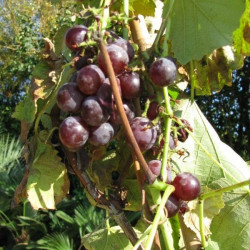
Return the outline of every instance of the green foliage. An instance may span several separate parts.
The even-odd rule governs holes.
[[[171,21],[169,33],[169,38],[175,56],[181,64],[185,64],[194,59],[199,60],[204,56],[212,52],[213,50],[232,43],[232,33],[239,25],[239,20],[244,10],[244,1],[242,0],[237,1],[231,0],[216,1],[212,0],[191,0],[187,1],[182,0],[180,1],[167,1],[163,15],[164,18],[170,18]],[[164,16],[168,14],[168,9],[170,12],[170,16]]]

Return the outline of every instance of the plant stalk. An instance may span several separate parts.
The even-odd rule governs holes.
[[[168,156],[169,144],[171,128],[173,112],[171,107],[170,100],[168,93],[168,88],[164,86],[163,91],[165,101],[165,105],[166,113],[167,114],[164,118],[165,127],[164,134],[164,143],[162,160],[161,175],[162,181],[165,182],[166,182],[167,178],[167,162]]]
[[[99,42],[99,46],[105,63],[107,74],[108,74],[111,86],[114,96],[118,111],[122,121],[127,137],[138,160],[145,173],[146,177],[148,183],[151,184],[155,181],[156,177],[151,171],[148,166],[134,136],[128,120],[125,111],[123,107],[123,103],[120,95],[116,81],[116,79],[112,65],[110,58],[105,45],[103,41],[101,39]]]

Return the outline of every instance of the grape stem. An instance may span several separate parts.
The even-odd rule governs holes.
[[[79,169],[83,169],[77,164],[81,164],[81,162],[77,162],[77,158],[75,153],[73,152],[68,151],[64,146],[63,148],[66,156],[71,166],[81,183],[86,189],[92,198],[97,202],[97,206],[98,206],[104,209],[108,210],[109,213],[124,232],[127,237],[134,246],[138,240],[138,238],[133,228],[127,219],[120,205],[117,201],[113,200],[108,200],[103,193],[99,191],[91,181],[88,176],[86,172]],[[142,247],[138,248],[142,250]]]
[[[105,45],[103,41],[100,38],[99,43],[99,45],[102,56],[105,63],[106,69],[110,82],[113,93],[120,117],[121,117],[122,123],[125,129],[126,134],[132,146],[132,148],[139,162],[145,173],[146,177],[148,183],[151,184],[155,181],[156,177],[151,171],[148,166],[134,136],[128,120],[125,111],[123,107],[123,103],[118,89],[114,72],[111,62],[110,58]]]
[[[124,21],[123,34],[123,38],[126,40],[128,40],[128,30],[126,26],[128,25],[129,11],[129,0],[123,0],[123,9],[125,17]]]
[[[164,212],[164,208],[167,201],[170,195],[174,190],[174,186],[170,185],[169,184],[165,190],[160,202],[160,204],[159,201],[155,204],[159,204],[153,221],[151,229],[145,245],[145,250],[149,250],[152,249],[152,245],[154,237],[157,231],[158,225],[161,219],[162,219],[165,217]],[[170,235],[168,238],[168,234],[169,230],[166,227],[166,223],[168,222],[166,222],[161,225],[160,224],[161,231],[163,228],[162,235],[164,235],[164,241],[168,250],[173,250],[173,246],[170,244],[169,240],[171,237]],[[152,196],[152,197],[155,203],[155,199],[159,200],[160,198],[161,197],[155,197],[154,192]]]
[[[249,185],[250,185],[250,180],[246,180],[246,181],[241,182],[227,187],[211,191],[200,195],[199,200],[198,207],[199,205],[199,223],[200,229],[201,243],[203,248],[207,247],[208,245],[204,232],[204,219],[203,221],[204,215],[204,201],[208,198],[223,194],[223,193],[231,191],[235,189]]]
[[[164,143],[162,160],[161,175],[163,182],[166,182],[167,178],[167,166],[168,152],[169,146],[170,134],[173,112],[171,107],[170,100],[168,93],[168,87],[164,87],[163,90],[164,97],[165,101],[166,116],[164,118],[165,125],[164,136]]]

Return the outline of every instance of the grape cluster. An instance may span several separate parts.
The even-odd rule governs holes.
[[[76,151],[82,148],[87,142],[92,145],[97,146],[105,146],[112,140],[122,124],[122,121],[115,102],[110,82],[107,74],[105,61],[97,46],[92,47],[88,46],[83,49],[82,44],[87,42],[90,36],[88,28],[82,25],[78,25],[71,28],[66,32],[65,39],[66,46],[76,54],[73,61],[73,65],[77,71],[74,77],[68,82],[61,86],[57,94],[57,105],[66,115],[59,128],[59,137],[62,144],[71,151]],[[129,68],[129,64],[133,61],[135,54],[133,46],[126,40],[116,35],[112,34],[107,39],[106,47],[116,78],[117,86],[123,101],[123,107],[129,122],[136,141],[141,151],[151,151],[152,155],[159,155],[162,151],[165,142],[163,138],[160,138],[161,131],[158,120],[160,109],[160,104],[152,97],[145,116],[141,116],[135,117],[135,107],[133,103],[134,99],[140,97],[143,88],[141,78],[139,73]],[[174,185],[175,191],[169,198],[166,204],[168,212],[168,217],[172,217],[182,208],[181,204],[194,199],[200,194],[200,184],[197,178],[189,173],[181,173],[172,180],[172,172],[169,166],[167,168],[167,183]],[[177,74],[177,69],[175,61],[171,58],[158,58],[150,66],[148,71],[150,79],[156,88],[168,86],[175,82]],[[174,151],[176,144],[176,140],[184,142],[188,136],[184,128],[175,123],[176,139],[172,131],[170,135],[169,148]],[[148,166],[154,175],[160,176],[162,162],[157,159],[148,161]],[[185,120],[181,120],[185,127],[192,131],[190,124]]]

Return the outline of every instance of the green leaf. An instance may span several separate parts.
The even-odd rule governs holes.
[[[34,121],[36,112],[36,108],[34,102],[30,93],[28,93],[23,101],[22,101],[16,106],[15,111],[12,116],[12,117],[17,119],[21,121],[24,121],[28,123],[32,123]]]
[[[236,30],[235,30],[233,34],[234,46],[236,48],[237,52],[242,54],[246,56],[250,56],[250,13],[250,1],[248,0],[246,0],[246,7],[244,13],[241,18],[240,23],[240,27]]]
[[[129,1],[129,9],[132,14],[135,15],[135,16],[140,14],[144,16],[154,16],[155,12],[155,6],[156,8],[155,1],[153,0],[133,0]],[[119,11],[117,12],[123,13],[123,0],[117,0],[111,5],[112,10]]]
[[[89,250],[97,250],[95,249],[110,250],[117,249],[130,250],[133,248],[132,244],[130,242],[119,226],[115,226],[108,229],[102,229],[95,232],[91,234],[88,234],[83,237],[82,242],[85,248]]]
[[[207,236],[211,234],[210,230],[210,226],[212,221],[215,216],[219,214],[220,210],[224,207],[224,203],[222,197],[222,195],[218,195],[206,199],[204,202],[204,214],[203,218],[204,222],[204,232]],[[196,199],[197,200],[190,201],[188,204],[188,212],[185,213],[183,217],[184,217],[184,222],[186,225],[188,227],[193,231],[195,232],[197,237],[200,239],[199,220],[199,209],[198,205],[199,201]],[[205,193],[212,190],[210,188],[204,187],[202,191],[204,193]]]
[[[250,209],[249,211],[250,203],[250,199],[249,192],[247,192],[243,189],[238,189],[232,192],[228,192],[223,194],[223,198],[225,203],[225,207],[221,210],[220,214],[216,216],[212,222],[210,229],[212,233],[211,238],[212,241],[217,243],[219,247],[218,249],[228,250],[235,249],[248,250],[250,243],[250,223],[249,225],[250,217]],[[229,186],[230,184],[226,179],[222,179],[213,183],[211,186],[213,189],[217,189]]]
[[[55,215],[61,219],[71,224],[74,224],[75,220],[74,222],[74,219],[63,211],[59,210],[60,211],[56,211]]]
[[[154,0],[132,0],[131,7],[132,11],[134,15],[138,15],[140,14],[144,16],[154,16],[155,12],[155,8],[156,6]]]
[[[69,62],[71,59],[71,51],[69,50],[65,44],[64,37],[68,29],[72,27],[65,25],[59,28],[55,36],[54,42],[55,48],[55,52],[57,56],[64,55],[64,56]]]
[[[171,45],[175,56],[181,64],[185,64],[194,59],[199,60],[205,55],[210,54],[214,49],[222,47],[222,46],[232,44],[232,34],[235,29],[238,28],[240,18],[244,10],[244,0],[223,0],[219,1],[215,0],[179,0],[174,2],[171,11],[170,8],[172,1],[168,1],[164,9],[163,19],[168,17],[166,16],[167,10],[170,10],[170,29],[169,38],[171,41]]]
[[[126,195],[126,199],[127,205],[125,208],[125,210],[134,211],[140,211],[142,208],[141,195],[141,191],[140,191],[137,179],[126,179],[123,183],[123,188],[125,189]]]
[[[65,165],[61,161],[60,157],[57,156],[57,151],[53,147],[48,144],[44,144],[38,140],[38,145],[35,158],[32,166],[31,166],[27,184],[27,189],[28,199],[34,209],[55,209],[56,204],[57,204],[67,195],[69,188],[69,182]]]
[[[182,99],[180,105],[176,105],[175,115],[189,121],[193,129],[193,135],[202,146],[208,151],[210,155],[222,165],[223,169],[214,162],[194,140],[189,134],[188,138],[185,143],[178,142],[178,149],[187,149],[186,157],[180,157],[177,153],[173,154],[171,158],[174,166],[178,172],[184,172],[184,171],[192,173],[198,177],[202,185],[207,185],[212,182],[221,178],[227,178],[232,185],[238,182],[245,181],[250,175],[249,168],[244,160],[226,144],[221,141],[218,135],[211,125],[207,120],[195,102],[192,104],[190,100],[186,99]]]
[[[110,151],[109,151],[99,160],[94,161],[91,170],[91,175],[94,179],[95,183],[98,187],[100,190],[104,190],[106,187],[111,186],[112,181],[113,183],[112,176],[112,171],[113,171],[117,170],[119,163],[119,157],[115,151],[116,150],[112,150]]]

